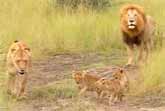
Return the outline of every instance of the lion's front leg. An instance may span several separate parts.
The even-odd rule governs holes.
[[[126,45],[128,46],[126,46],[128,55],[128,60],[126,65],[132,65],[133,63],[134,57],[133,48],[132,44],[131,46]]]
[[[144,49],[144,45],[142,43],[139,47],[138,45],[139,52],[138,57],[138,63],[141,64],[143,63],[144,59],[144,54],[143,56]]]
[[[145,57],[145,62],[147,63],[148,62],[148,58],[151,51],[151,44],[148,42],[147,41],[145,48],[145,54],[146,52]]]

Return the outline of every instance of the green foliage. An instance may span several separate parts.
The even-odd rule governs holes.
[[[81,6],[92,9],[98,9],[102,8],[100,9],[110,6],[110,0],[56,0],[56,2],[55,2],[57,6],[59,6],[63,8],[67,8],[76,9],[80,6]]]

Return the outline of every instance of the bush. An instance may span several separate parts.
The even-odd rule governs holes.
[[[56,4],[61,7],[63,8],[68,7],[69,8],[76,9],[80,6],[82,6],[88,8],[96,9],[100,9],[110,6],[110,0],[56,0]]]

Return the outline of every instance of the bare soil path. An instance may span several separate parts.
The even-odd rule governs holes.
[[[71,72],[72,70],[81,69],[86,69],[90,68],[110,65],[119,66],[125,62],[125,56],[117,56],[114,54],[106,56],[102,54],[91,53],[89,54],[71,54],[57,55],[50,57],[47,58],[43,60],[37,60],[33,62],[33,66],[31,74],[29,76],[29,80],[27,89],[28,91],[29,97],[28,99],[16,102],[12,108],[11,111],[165,111],[165,101],[164,101],[159,98],[145,97],[146,98],[136,97],[129,97],[125,99],[122,103],[120,103],[110,106],[105,102],[98,102],[95,97],[86,96],[80,98],[76,97],[70,98],[55,98],[49,99],[37,98],[33,98],[33,95],[32,90],[36,87],[41,87],[52,83],[56,81],[61,81],[65,79],[71,79]],[[128,68],[129,75],[134,75],[135,76],[131,76],[131,79],[135,80],[138,71],[137,68]]]

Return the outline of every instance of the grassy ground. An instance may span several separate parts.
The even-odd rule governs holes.
[[[0,86],[4,89],[5,85],[5,81],[7,77],[5,73],[5,69],[4,65],[5,61],[5,55],[7,51],[8,47],[15,39],[22,40],[27,42],[31,48],[33,53],[33,58],[42,58],[46,56],[50,56],[59,53],[75,53],[100,52],[104,52],[104,54],[111,53],[115,50],[119,50],[125,54],[125,49],[120,36],[121,36],[119,28],[119,9],[122,4],[127,3],[136,3],[140,4],[145,7],[146,12],[153,16],[156,21],[157,25],[157,31],[155,39],[155,44],[156,50],[154,56],[153,54],[152,63],[143,69],[142,71],[144,75],[144,88],[142,84],[143,90],[153,87],[158,86],[164,84],[163,77],[164,79],[164,74],[163,65],[164,67],[163,59],[164,51],[160,50],[161,47],[163,47],[164,39],[164,30],[165,24],[164,20],[165,16],[165,11],[163,11],[165,2],[164,0],[114,0],[111,7],[106,10],[98,12],[88,10],[78,9],[80,10],[76,13],[69,14],[71,13],[55,9],[52,4],[53,2],[50,0],[5,0],[1,0],[0,3],[0,63]],[[7,106],[4,101],[7,97],[3,94],[4,90],[0,90],[0,106]],[[120,61],[118,61],[118,64],[121,64]],[[152,70],[156,67],[157,70]],[[156,59],[158,55],[159,59]]]
[[[35,0],[37,1],[30,0],[18,1],[7,0],[5,1],[0,1],[1,6],[0,11],[1,11],[0,16],[1,16],[0,21],[1,21],[0,28],[2,29],[0,34],[1,38],[0,45],[1,46],[0,51],[5,53],[10,43],[16,39],[25,41],[29,44],[33,51],[33,55],[39,57],[41,53],[44,54],[52,54],[62,52],[71,52],[94,51],[103,51],[112,52],[111,48],[119,49],[123,49],[123,45],[121,42],[121,37],[119,29],[119,9],[122,4],[131,2],[140,4],[145,7],[146,12],[147,12],[155,18],[158,25],[158,29],[162,30],[164,25],[163,19],[165,14],[162,10],[164,2],[163,0],[156,1],[146,0],[140,1],[122,0],[115,0],[110,8],[106,10],[99,12],[91,11],[87,10],[87,11],[82,10],[82,9],[75,14],[66,13],[60,10],[55,9],[52,4],[51,0],[47,1],[48,0]]]

